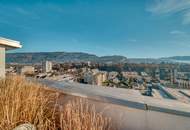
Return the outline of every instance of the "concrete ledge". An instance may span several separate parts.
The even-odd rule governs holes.
[[[188,117],[190,117],[190,104],[188,104],[182,103],[176,100],[162,99],[164,100],[155,99],[151,97],[146,97],[139,94],[138,95],[138,90],[133,90],[114,88],[107,88],[98,86],[84,85],[86,84],[71,83],[54,81],[44,80],[40,80],[39,82],[48,86],[51,87],[58,89],[64,93],[70,95],[76,96],[83,97],[100,102],[109,103],[132,108],[148,111],[156,111],[171,114]]]
[[[165,108],[154,106],[148,105],[148,110],[162,112],[170,114],[173,114],[181,116],[190,117],[190,113],[185,111],[175,110],[167,108]]]
[[[168,98],[169,97],[172,99],[176,100],[178,98],[175,97],[166,90],[163,86],[159,85],[158,88],[163,91],[167,96],[168,94]]]
[[[190,95],[185,92],[180,90],[179,93],[183,94],[184,95],[190,99]]]

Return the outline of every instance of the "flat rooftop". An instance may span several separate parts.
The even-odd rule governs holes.
[[[0,37],[0,46],[5,47],[6,50],[16,49],[17,48],[21,48],[22,46],[19,41],[17,41],[13,40]]]

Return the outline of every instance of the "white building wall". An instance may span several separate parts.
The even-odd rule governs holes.
[[[44,72],[48,73],[52,71],[52,68],[53,66],[51,61],[47,61],[42,63],[42,68],[43,72]]]
[[[5,48],[0,46],[0,78],[5,78]]]

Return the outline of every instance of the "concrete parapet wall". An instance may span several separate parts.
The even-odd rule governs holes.
[[[117,105],[109,103],[102,102],[91,100],[89,98],[89,102],[95,105],[96,109],[97,109],[101,112],[106,116],[111,117],[113,121],[119,128],[119,130],[189,130],[190,128],[190,119],[189,117],[179,116],[174,114],[170,114],[162,112],[147,110],[138,109],[130,107]]]
[[[149,97],[145,97],[141,95],[136,90],[107,88],[93,86],[74,83],[60,82],[45,80],[37,80],[42,83],[45,84],[51,88],[55,88],[69,97],[79,97],[86,98],[90,104],[94,104],[97,110],[98,111],[107,116],[112,118],[113,122],[118,126],[119,126],[119,130],[190,130],[190,104],[186,104],[179,102],[175,100],[163,99],[165,100],[154,99]]]
[[[107,117],[110,117],[112,121],[112,125],[118,127],[118,130],[189,130],[190,126],[190,119],[189,117],[176,115],[163,112],[148,110],[145,109],[140,107],[138,108],[131,106],[128,107],[126,104],[125,106],[118,104],[113,104],[109,102],[98,100],[91,98],[86,98],[88,101],[89,105],[94,105],[96,109],[96,111],[102,114]],[[67,94],[64,94],[63,98],[61,98],[61,102],[66,103],[71,100],[76,98],[81,95],[75,96]]]

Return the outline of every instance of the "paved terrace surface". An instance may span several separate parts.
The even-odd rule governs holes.
[[[133,108],[149,111],[156,111],[171,114],[183,116],[188,117],[190,117],[190,104],[183,103],[176,100],[166,99],[157,99],[150,97],[142,96],[138,90],[127,89],[117,88],[109,88],[98,86],[90,85],[75,83],[71,83],[59,81],[43,80],[38,80],[38,82],[39,82],[46,85],[50,87],[59,88],[57,89],[63,90],[64,93],[69,94],[75,96],[86,97],[84,98],[92,99],[97,101],[109,103],[128,107]]]

